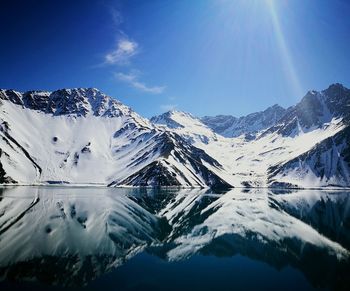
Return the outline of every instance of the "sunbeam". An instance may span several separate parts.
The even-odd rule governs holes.
[[[280,23],[279,17],[276,9],[274,0],[266,0],[267,5],[268,5],[274,30],[277,43],[280,50],[282,60],[284,64],[284,68],[287,76],[287,78],[290,82],[295,93],[298,98],[304,93],[296,70],[293,61],[293,59],[290,52],[282,29]]]

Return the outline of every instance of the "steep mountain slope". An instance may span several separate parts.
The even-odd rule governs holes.
[[[232,138],[221,136],[191,114],[178,111],[171,111],[148,120],[140,116],[118,101],[93,88],[64,89],[53,92],[33,91],[22,93],[11,90],[0,90],[0,183],[15,184],[31,184],[62,183],[119,186],[252,187],[350,187],[350,90],[339,84],[335,84],[320,92],[311,91],[296,105],[284,110],[277,106],[245,118],[239,136]],[[267,129],[268,124],[274,124]]]
[[[323,140],[318,143],[309,150],[292,159],[280,164],[272,166],[268,169],[269,177],[269,182],[271,186],[297,186],[302,184],[306,187],[339,186],[350,186],[350,155],[350,128],[346,127],[334,135]]]
[[[203,143],[207,144],[213,141],[217,141],[219,137],[217,135],[214,131],[207,126],[199,119],[189,113],[173,110],[165,113],[161,115],[153,117],[150,120],[152,123],[165,126],[169,129],[171,129],[176,132],[184,138],[191,143],[197,143],[195,142]]]
[[[243,134],[246,135],[246,139],[252,139],[255,135],[258,132],[268,128],[276,124],[279,119],[285,114],[286,110],[277,104],[276,104],[263,111],[254,113],[238,118],[228,115],[209,116],[205,116],[200,120],[215,132],[223,136],[228,137],[237,137]]]
[[[126,106],[95,89],[86,89],[80,88],[59,90],[51,93],[34,91],[24,93],[8,90],[0,90],[0,138],[0,179],[2,183],[14,183],[27,184],[50,183],[96,184],[113,186],[126,185],[145,185],[154,186],[159,185],[204,186],[230,186],[204,165],[208,164],[220,171],[221,165],[202,151],[189,144],[178,135],[155,127],[146,119],[141,117]],[[153,175],[156,171],[160,175]]]
[[[269,128],[255,132],[253,136],[249,130],[247,134],[234,138],[225,138],[208,130],[208,127],[193,117],[196,127],[190,126],[189,117],[185,123],[179,118],[180,112],[166,114],[152,119],[153,121],[168,124],[168,131],[175,132],[188,140],[214,158],[223,166],[225,173],[219,175],[232,186],[259,187],[316,187],[333,186],[350,187],[349,126],[350,90],[339,84],[335,84],[321,92],[311,91],[296,105],[286,110],[284,115]],[[203,132],[200,138],[195,138],[199,132]],[[170,126],[175,121],[178,126]],[[206,128],[205,132],[200,128]]]
[[[315,142],[313,146],[309,149],[291,159],[275,165],[269,168],[269,182],[271,185],[275,184],[279,186],[287,184],[298,185],[303,185],[307,187],[318,186],[350,186],[350,180],[350,94],[350,90],[339,84],[334,84],[327,89],[320,92],[312,91],[307,94],[296,106],[289,109],[285,116],[273,127],[266,131],[263,135],[267,135],[272,132],[276,133],[282,136],[291,137],[301,136],[310,132],[321,131],[326,132],[335,122],[337,125],[332,135],[320,141]]]
[[[289,108],[281,119],[273,126],[266,131],[266,133],[275,132],[284,136],[294,136],[300,133],[303,133],[314,130],[316,128],[320,128],[329,123],[334,119],[342,119],[347,124],[349,124],[350,118],[350,90],[339,84],[333,84],[327,89],[320,92],[314,91],[309,91],[297,105]]]

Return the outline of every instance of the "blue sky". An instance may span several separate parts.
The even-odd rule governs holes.
[[[175,108],[193,113],[198,116],[224,114],[239,116],[264,109],[276,103],[286,107],[295,104],[310,89],[322,90],[335,81],[350,87],[350,1],[342,0],[184,0],[143,0],[113,1],[104,0],[74,1],[33,0],[29,1],[1,1],[0,34],[0,87],[17,89],[22,91],[34,89],[52,90],[69,87],[95,87],[127,104],[139,113],[147,117]]]

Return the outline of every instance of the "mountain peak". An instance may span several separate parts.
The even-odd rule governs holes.
[[[273,105],[268,108],[280,108],[285,109],[283,107],[276,103],[276,104]]]
[[[205,126],[200,119],[194,116],[190,113],[183,111],[175,110],[171,110],[157,116],[155,116],[150,119],[152,123],[163,125],[165,125],[170,128],[182,128],[188,126],[190,123],[191,125],[200,123],[202,125],[200,126]]]
[[[74,93],[86,95],[90,94],[94,94],[105,95],[103,92],[96,88],[92,87],[77,87],[75,88],[64,88],[58,89],[52,92],[52,93],[57,92],[65,93],[69,94],[73,94]]]
[[[190,113],[185,111],[182,111],[174,109],[175,110],[168,111],[171,116],[180,116],[193,119],[198,119],[198,118],[194,116]]]
[[[67,115],[86,116],[90,114],[97,116],[114,117],[131,112],[132,110],[117,100],[105,94],[96,88],[63,88],[52,92],[37,90],[33,90],[22,93],[12,90],[0,90],[0,99],[10,101],[17,105],[21,105],[26,108],[43,112],[55,115]]]
[[[152,117],[150,120],[152,123],[160,125],[164,125],[170,128],[183,128],[183,126],[179,123],[174,120],[174,116],[175,116],[182,112],[175,110],[170,110],[160,115]]]
[[[339,83],[334,83],[330,85],[326,90],[335,89],[347,89],[343,84]]]
[[[330,98],[342,98],[344,95],[349,96],[350,90],[341,84],[340,83],[336,83],[331,85],[326,89],[321,92],[327,97]]]
[[[286,110],[286,109],[278,104],[275,104],[271,106],[264,110],[260,112],[257,113],[261,113],[266,114],[270,112],[273,113],[273,112],[278,114],[279,116],[282,112],[283,114]]]
[[[218,115],[214,117],[206,116],[201,119],[203,123],[210,127],[213,131],[226,137],[237,137],[243,134],[246,134],[246,137],[251,138],[258,132],[266,129],[276,124],[278,120],[282,117],[286,110],[278,104],[274,104],[263,111],[253,113],[237,118],[233,116],[229,115]]]

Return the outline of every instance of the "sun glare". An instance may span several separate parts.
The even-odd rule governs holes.
[[[271,17],[272,24],[274,29],[274,35],[276,39],[284,65],[288,80],[290,81],[293,89],[297,97],[302,96],[303,92],[301,84],[297,73],[294,65],[292,56],[288,47],[285,35],[281,26],[279,15],[278,16],[276,5],[274,0],[263,0],[267,3],[269,12]]]
[[[218,9],[220,12],[220,20],[227,32],[232,33],[241,32],[244,37],[243,42],[246,42],[246,49],[242,54],[258,54],[257,51],[262,50],[267,50],[271,51],[277,48],[277,57],[288,82],[295,98],[302,96],[304,92],[301,85],[293,58],[293,54],[288,43],[288,34],[290,27],[281,20],[288,16],[288,1],[266,0],[243,0],[237,1],[221,0]],[[244,63],[242,63],[242,70],[244,70]],[[250,56],[247,59],[249,63]]]

